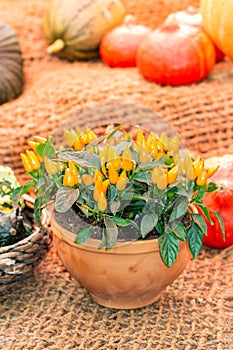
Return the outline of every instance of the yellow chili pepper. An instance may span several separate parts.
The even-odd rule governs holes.
[[[101,192],[103,192],[103,190],[102,179],[99,177],[98,177],[95,184],[93,195],[94,200],[97,202],[98,202]]]
[[[30,150],[26,150],[26,155],[28,159],[31,164],[33,170],[38,170],[40,167],[40,162],[37,157],[35,153],[34,152]]]
[[[20,154],[24,168],[26,172],[30,172],[33,171],[32,165],[31,164],[29,160],[25,154],[21,153]]]
[[[98,209],[101,211],[105,211],[107,207],[107,200],[104,194],[102,193],[104,192],[101,192],[98,202]]]
[[[195,178],[202,174],[202,173],[204,170],[204,159],[200,157],[198,157],[193,163],[194,174]]]
[[[37,147],[39,144],[38,142],[30,141],[28,141],[28,144],[31,148],[36,154],[39,161],[42,161],[42,159],[40,155],[39,155],[37,151]]]
[[[188,180],[194,180],[195,178],[195,174],[193,166],[193,163],[191,159],[188,154],[186,154],[183,161],[183,168],[185,172],[185,174]]]
[[[111,184],[116,184],[119,178],[119,176],[116,170],[110,161],[109,163],[107,163],[108,170],[108,174],[109,180]]]
[[[157,165],[153,170],[151,174],[151,180],[153,184],[157,184],[157,180],[159,176],[160,173],[159,168]]]
[[[78,184],[79,176],[78,170],[75,164],[71,161],[69,161],[68,164],[70,170],[72,170],[74,177],[74,183],[75,185]]]
[[[120,175],[120,176],[116,185],[116,188],[120,191],[124,190],[126,186],[127,182],[127,175],[125,170],[123,170],[123,171]]]
[[[93,182],[93,177],[91,175],[87,174],[83,174],[82,177],[82,182],[87,186],[88,186],[92,185],[94,181]]]
[[[97,137],[96,135],[93,131],[88,128],[86,131],[86,139],[88,143],[90,143],[96,139]]]
[[[133,159],[132,154],[128,145],[127,145],[124,150],[122,154],[122,157],[121,168],[126,171],[129,171],[133,169],[134,163],[132,159]]]
[[[73,171],[71,169],[67,168],[65,171],[64,177],[63,180],[63,185],[65,186],[72,187],[70,188],[74,187],[75,183],[75,180]]]
[[[46,143],[47,139],[43,137],[39,136],[34,136],[34,139],[37,143],[42,144]]]
[[[161,174],[157,180],[157,185],[158,189],[163,190],[167,187],[167,169],[164,169],[163,173]]]
[[[102,180],[104,176],[97,168],[95,168],[94,173],[93,180],[95,184],[97,180],[99,178]]]
[[[142,130],[140,129],[138,129],[138,132],[136,138],[136,143],[143,146],[144,147],[146,146],[146,142],[145,137]]]
[[[178,175],[179,168],[180,167],[176,166],[174,167],[168,171],[167,176],[167,184],[171,184],[175,182]]]
[[[202,186],[206,184],[208,177],[208,172],[209,171],[205,170],[197,177],[196,182],[196,183],[198,186]]]
[[[142,148],[142,149],[139,156],[139,161],[142,163],[149,162],[151,159],[151,157],[148,149],[146,148]]]
[[[74,130],[69,130],[65,128],[64,131],[64,137],[65,141],[68,146],[73,146],[74,143],[77,139],[78,138],[77,135]]]
[[[76,139],[76,141],[72,144],[72,148],[73,147],[75,151],[79,151],[82,150],[84,145],[83,144],[81,141],[80,137]]]
[[[109,179],[106,179],[106,180],[102,182],[102,192],[105,194],[106,193],[110,182]]]
[[[214,166],[216,167],[208,168],[207,170],[208,174],[208,178],[209,178],[215,174],[219,168],[221,166]]]
[[[156,161],[160,160],[164,155],[165,154],[164,150],[160,149],[159,149],[157,153],[155,159],[156,157]]]
[[[173,136],[173,137],[169,143],[169,150],[173,153],[178,151],[179,147],[179,137],[177,134]]]

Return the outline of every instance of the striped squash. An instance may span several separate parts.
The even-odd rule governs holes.
[[[203,20],[203,25],[205,30],[209,35],[214,42],[225,55],[233,59],[233,0],[201,0],[201,12]]]
[[[45,37],[49,45],[47,51],[50,53],[55,54],[62,58],[65,58],[71,61],[91,59],[98,57],[99,54],[98,49],[104,34],[122,22],[125,15],[125,9],[120,0],[52,0],[44,18],[43,27]]]
[[[16,98],[21,94],[23,86],[23,62],[22,55],[17,37],[14,31],[8,26],[0,22],[0,104],[7,102]]]

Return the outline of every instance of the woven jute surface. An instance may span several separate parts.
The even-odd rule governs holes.
[[[146,127],[153,126],[152,118],[135,114],[135,106],[140,105],[159,113],[177,129],[188,148],[206,155],[212,155],[233,152],[233,64],[227,59],[217,65],[211,75],[201,83],[180,87],[161,86],[146,81],[141,77],[136,68],[128,69],[110,69],[99,61],[69,63],[48,55],[41,25],[43,14],[48,5],[48,0],[0,0],[0,20],[11,26],[17,33],[23,53],[25,84],[23,94],[16,100],[0,106],[0,162],[12,166],[21,180],[24,179],[19,153],[27,147],[27,142],[35,133],[46,136],[54,133],[58,126],[68,118],[77,113],[77,123],[81,126],[92,126],[99,122],[108,122],[113,116],[112,106],[117,103],[125,103],[131,106],[121,111],[127,120],[139,123],[143,120]],[[86,291],[75,283],[61,265],[54,247],[43,262],[36,269],[33,276],[19,284],[16,288],[0,293],[0,349],[8,350],[61,349],[101,349],[105,350],[120,349],[157,349],[162,350],[171,349],[184,350],[205,349],[233,350],[233,256],[232,249],[221,251],[210,249],[204,249],[196,260],[192,261],[180,277],[165,291],[157,302],[150,306],[137,310],[119,311],[102,307],[93,302]],[[139,22],[148,24],[154,29],[170,12],[182,9],[189,5],[198,5],[200,1],[150,0],[124,0],[129,13],[134,13]],[[106,104],[101,113],[92,114],[85,111],[85,107],[93,107]],[[79,113],[80,108],[85,112]]]

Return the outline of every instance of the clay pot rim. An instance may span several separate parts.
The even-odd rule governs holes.
[[[59,224],[56,219],[54,209],[51,213],[51,218],[50,218],[53,234],[60,240],[65,242],[71,246],[75,247],[77,249],[86,250],[94,252],[100,254],[137,254],[153,252],[159,251],[159,247],[158,238],[153,239],[132,241],[124,242],[117,241],[114,247],[109,250],[102,249],[98,249],[98,247],[101,243],[101,240],[90,238],[83,244],[79,244],[75,243],[76,234],[68,230]],[[180,245],[186,245],[188,241],[180,241]]]

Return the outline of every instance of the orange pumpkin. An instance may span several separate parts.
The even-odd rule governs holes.
[[[206,32],[207,32],[214,42],[221,50],[227,56],[233,59],[233,0],[201,0],[201,12],[203,21],[203,25]]]
[[[204,30],[202,20],[202,16],[199,9],[195,7],[191,6],[190,5],[187,9],[180,11],[172,13],[165,19],[165,24],[177,22],[180,23],[197,27],[201,30]],[[225,56],[225,54],[214,44],[216,56],[216,62],[219,62],[223,60]]]
[[[137,52],[137,65],[141,74],[147,79],[162,84],[178,85],[194,83],[206,78],[213,68],[215,64],[215,52],[213,44],[207,35],[197,27],[189,26],[175,23],[164,25],[154,31],[145,38],[140,45]]]
[[[105,34],[101,42],[100,47],[100,56],[104,63],[112,67],[136,67],[136,54],[138,47],[141,42],[151,31],[149,28],[143,25],[137,25],[132,22],[132,20],[127,19],[125,23],[115,28],[109,32]]]

